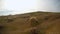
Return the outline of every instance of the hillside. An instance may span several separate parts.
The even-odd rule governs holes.
[[[31,12],[33,13],[20,14],[14,15],[4,16],[0,16],[0,34],[60,34],[60,13],[56,13],[48,12]]]

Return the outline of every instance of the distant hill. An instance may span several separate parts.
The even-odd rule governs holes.
[[[52,12],[54,13],[50,12],[33,12],[31,13],[19,14],[15,15],[1,16],[0,17],[0,33],[3,34],[60,34],[60,13],[56,13]]]
[[[0,10],[0,16],[4,15],[8,15],[13,13],[13,11],[7,10]]]

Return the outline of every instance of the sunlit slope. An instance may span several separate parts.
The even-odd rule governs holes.
[[[3,34],[53,34],[51,33],[55,34],[58,33],[56,34],[60,34],[60,13],[56,13],[46,12],[32,12],[34,13],[29,13],[17,15],[13,15],[5,16],[0,16],[0,30],[1,32],[0,33]]]

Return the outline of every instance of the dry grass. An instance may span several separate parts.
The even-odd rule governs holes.
[[[12,15],[8,16],[0,16],[0,34],[60,34],[60,13],[56,13],[44,12],[32,12],[34,13],[30,13],[18,15],[14,15],[10,16]]]

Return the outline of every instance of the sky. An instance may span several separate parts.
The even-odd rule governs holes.
[[[60,0],[0,0],[0,15],[15,14],[18,14],[19,12],[19,14],[31,12],[38,11],[46,11],[50,12],[48,11],[53,12],[60,12]]]

